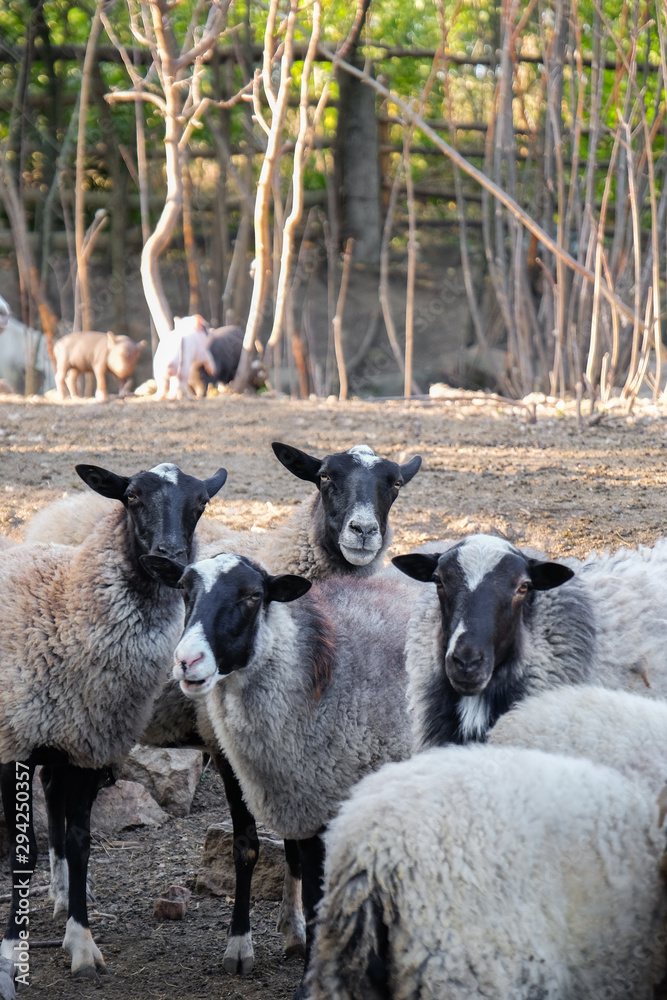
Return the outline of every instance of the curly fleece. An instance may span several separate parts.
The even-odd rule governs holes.
[[[0,702],[0,762],[26,759],[35,748],[48,747],[64,751],[73,765],[96,769],[120,760],[139,737],[149,717],[153,699],[166,680],[183,619],[181,595],[136,572],[125,510],[118,504],[117,509],[99,521],[89,546],[76,547],[54,544],[21,546],[3,553],[0,563],[0,669],[4,694]]]
[[[664,838],[658,829],[655,799],[618,772],[585,760],[504,747],[473,746],[430,750],[363,779],[343,806],[326,835],[325,895],[319,908],[317,936],[309,974],[309,1000],[353,1000],[389,995],[395,1000],[469,1000],[472,996],[492,1000],[582,1000],[611,995],[621,1000],[649,1000],[665,970],[666,894],[657,869]]]
[[[365,774],[388,761],[408,757],[413,746],[406,709],[403,640],[407,616],[404,588],[397,582],[395,586],[340,578],[321,584],[302,599],[289,604],[269,603],[259,624],[253,654],[247,666],[221,678],[205,700],[208,714],[220,746],[236,773],[253,816],[284,838],[301,839],[315,835],[332,817],[352,786]],[[326,616],[332,629],[334,658],[331,676],[318,693],[314,681],[312,615]]]

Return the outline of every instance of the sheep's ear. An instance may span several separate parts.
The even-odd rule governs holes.
[[[140,556],[140,563],[146,571],[152,578],[176,590],[185,569],[183,565],[166,557],[154,555],[145,554]]]
[[[310,589],[312,585],[311,581],[299,576],[293,575],[268,576],[267,585],[267,593],[268,601],[274,601],[285,603],[293,601],[301,597]]]
[[[405,555],[392,558],[393,565],[402,572],[412,578],[421,582],[431,582],[441,554],[437,553],[420,554],[419,552]]]
[[[571,579],[574,575],[574,571],[567,567],[561,564],[553,562],[540,562],[536,560],[530,560],[528,571],[530,576],[533,588],[537,590],[548,590],[556,588]]]
[[[96,492],[105,497],[122,501],[126,490],[130,482],[130,478],[117,475],[100,467],[84,464],[79,464],[74,467],[76,472],[87,485]]]
[[[286,469],[299,478],[319,485],[319,471],[322,465],[322,460],[308,455],[296,448],[279,442],[272,442],[272,448],[277,458]]]
[[[416,475],[420,468],[422,463],[422,459],[421,456],[417,456],[409,462],[399,466],[401,476],[403,479],[403,483],[406,484]]]
[[[227,478],[227,470],[221,467],[215,474],[215,475],[205,480],[204,485],[207,490],[209,498],[210,499],[215,496],[225,483]]]

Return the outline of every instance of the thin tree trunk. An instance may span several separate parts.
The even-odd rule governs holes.
[[[335,352],[339,378],[339,400],[343,401],[347,400],[348,388],[347,374],[345,364],[342,337],[342,321],[346,296],[347,292],[354,240],[350,237],[347,242],[343,260],[343,265],[341,282],[335,315],[333,320]]]
[[[254,216],[255,244],[255,272],[250,310],[246,326],[242,353],[232,387],[237,392],[243,392],[247,387],[253,350],[259,329],[266,295],[267,279],[270,268],[269,208],[273,171],[278,158],[282,127],[287,107],[292,56],[292,45],[296,20],[297,0],[290,0],[290,8],[284,37],[279,90],[277,96],[273,94],[271,82],[271,57],[273,49],[273,30],[277,12],[278,0],[272,0],[265,35],[263,83],[272,113],[272,121],[269,129],[265,122],[263,126],[267,131],[267,145],[257,186]],[[259,74],[253,91],[256,115],[259,121],[264,122],[259,101]]]
[[[104,0],[97,0],[86,49],[82,74],[80,95],[76,163],[75,196],[75,232],[78,284],[80,291],[80,313],[82,329],[92,330],[92,314],[87,266],[83,255],[83,244],[85,232],[85,217],[84,165],[88,100],[92,75],[95,64],[95,49],[101,28],[101,16]]]
[[[273,327],[266,348],[274,348],[279,341],[283,322],[293,249],[294,233],[303,213],[303,171],[308,143],[309,124],[308,119],[308,87],[313,62],[316,52],[320,29],[321,5],[320,0],[315,0],[313,7],[313,21],[311,35],[301,74],[301,85],[299,111],[299,127],[293,157],[292,194],[292,208],[284,224],[282,238],[282,249],[274,315]]]
[[[414,292],[416,268],[416,258],[417,252],[415,214],[414,189],[410,156],[410,142],[411,128],[405,132],[404,145],[404,156],[409,223],[408,238],[408,260],[406,293],[404,394],[407,399],[411,395],[414,339]]]
[[[149,193],[149,183],[146,150],[144,113],[144,103],[137,100],[134,105],[135,111],[135,126],[137,157],[137,178],[139,197],[142,237],[142,243],[144,247],[149,240],[151,231],[150,220]],[[151,332],[151,349],[153,355],[156,351],[159,340],[152,315],[150,320]],[[133,59],[136,63],[139,51],[135,45],[133,49]]]
[[[196,249],[192,221],[192,209],[191,200],[192,188],[189,165],[185,157],[182,168],[183,190],[183,230],[184,246],[188,271],[190,292],[189,299],[189,315],[198,314],[201,308],[201,296],[199,278],[196,256]]]

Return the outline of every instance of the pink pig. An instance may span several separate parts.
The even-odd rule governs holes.
[[[160,340],[153,361],[154,377],[157,383],[156,399],[181,399],[189,393],[188,382],[192,367],[202,365],[209,374],[214,375],[216,371],[215,362],[209,350],[211,334],[205,321],[199,314],[175,319],[174,329]]]

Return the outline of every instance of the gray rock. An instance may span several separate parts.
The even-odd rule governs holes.
[[[91,832],[103,835],[112,835],[128,827],[145,825],[160,826],[169,818],[169,814],[162,809],[142,784],[132,781],[120,780],[114,785],[103,788],[99,791],[91,813]],[[44,857],[48,852],[48,823],[43,790],[36,770],[33,786],[33,804],[32,815],[39,856]],[[8,851],[8,842],[7,831],[4,819],[4,813],[0,809],[0,855],[6,855]]]
[[[235,873],[233,861],[233,835],[230,823],[213,824],[208,828],[204,845],[201,864],[196,877],[195,891],[200,893],[233,897],[235,892]],[[285,863],[282,842],[260,834],[260,847],[259,858],[253,874],[252,887],[252,900],[278,901],[282,899]]]
[[[91,813],[91,829],[100,834],[113,835],[126,828],[137,826],[161,826],[169,817],[168,813],[161,809],[145,788],[137,782],[119,779],[114,786],[100,789]]]
[[[189,814],[193,798],[202,773],[202,752],[191,749],[170,749],[152,748],[137,744],[125,760],[121,773],[121,778],[139,782],[147,789],[159,805],[175,816],[183,817]]]

